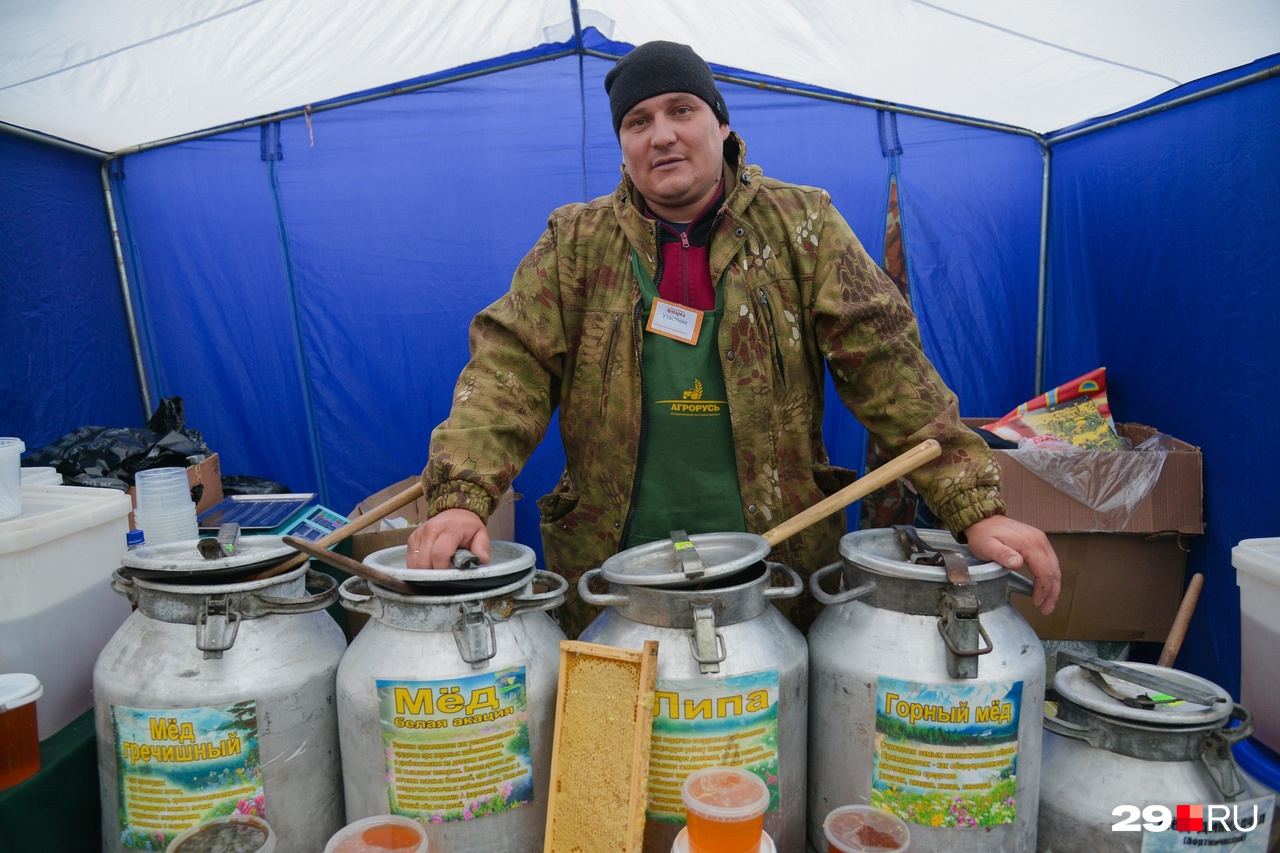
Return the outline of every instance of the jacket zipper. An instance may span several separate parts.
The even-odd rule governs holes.
[[[691,247],[688,238],[687,231],[680,231],[679,235],[682,248],[681,256],[682,276],[682,304],[690,306],[689,278],[688,263],[688,251]]]
[[[600,412],[603,416],[605,410],[605,402],[608,398],[610,370],[613,350],[620,315],[614,314],[606,348],[606,356],[603,363],[602,390],[600,405]]]
[[[759,288],[758,293],[763,307],[768,316],[768,323],[779,379],[783,388],[787,387],[787,378],[779,341],[777,327],[770,303],[763,288]]]
[[[663,256],[660,232],[662,224],[655,220],[653,233],[656,259],[655,266],[655,271],[653,279],[653,285],[656,291],[661,283],[663,272]]]
[[[641,421],[638,445],[636,452],[636,462],[631,496],[627,513],[618,543],[619,550],[626,543],[636,507],[644,461],[644,450],[647,431],[647,390],[645,386],[641,346],[641,313],[642,303],[637,302],[633,310],[633,326],[637,364],[641,387]]]

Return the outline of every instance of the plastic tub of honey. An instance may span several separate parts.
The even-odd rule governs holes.
[[[166,853],[274,853],[277,843],[275,833],[263,818],[248,814],[233,814],[196,824],[175,837],[166,849]]]
[[[763,820],[770,801],[770,790],[760,777],[742,768],[712,767],[692,772],[682,785],[682,797],[686,809],[688,840],[691,853],[757,853],[763,832]]]
[[[323,853],[428,853],[428,838],[422,823],[407,817],[392,815],[377,815],[353,822],[334,835],[326,845]]]
[[[909,849],[910,833],[907,824],[891,812],[873,806],[857,804],[838,807],[830,812],[824,821],[823,827],[830,853],[900,853]]]
[[[6,789],[34,775],[39,770],[40,762],[36,701],[43,694],[43,688],[37,676],[25,673],[0,674],[0,790]]]
[[[689,844],[687,827],[680,830],[671,848],[671,853],[693,853]],[[762,832],[756,853],[777,853],[777,846],[767,832]]]

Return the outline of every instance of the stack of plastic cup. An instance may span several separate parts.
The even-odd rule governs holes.
[[[855,804],[835,808],[825,818],[823,828],[830,853],[863,853],[870,850],[879,853],[902,853],[910,847],[910,834],[908,825],[896,815],[884,809],[864,804]]]
[[[20,457],[25,448],[24,442],[19,438],[3,437],[0,441],[0,521],[18,517],[22,512],[21,491],[21,470]]]
[[[197,540],[199,535],[195,503],[192,501],[186,468],[170,467],[138,471],[135,477],[136,498],[135,527],[143,531],[148,545],[154,545],[177,541]]]
[[[53,467],[43,467],[23,466],[20,473],[22,485],[63,485],[64,477]]]
[[[686,809],[688,842],[691,853],[756,853],[760,849],[763,833],[763,820],[770,801],[770,790],[758,775],[742,768],[710,767],[690,773],[682,787],[682,798]]]

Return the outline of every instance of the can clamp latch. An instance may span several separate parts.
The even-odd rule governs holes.
[[[699,664],[701,674],[714,674],[720,671],[719,664],[725,660],[727,653],[723,636],[715,624],[715,614],[712,606],[708,603],[695,603],[693,608],[694,618],[694,626],[689,638],[693,657]]]
[[[459,604],[459,615],[451,629],[461,658],[475,669],[483,669],[496,654],[496,633],[493,622],[481,601],[466,601]],[[451,568],[459,570],[472,569],[482,564],[478,556],[465,549],[459,549],[450,557]]]
[[[225,595],[208,595],[202,601],[196,624],[196,647],[204,653],[204,659],[220,659],[223,652],[230,649],[234,644],[242,616],[229,602],[229,596]]]
[[[939,605],[938,629],[947,649],[946,659],[948,675],[953,678],[978,678],[978,657],[991,652],[994,645],[979,620],[980,604],[975,584],[971,577],[964,557],[959,552],[929,546],[912,525],[895,525],[894,529],[907,552],[907,560],[914,564],[944,567],[950,587],[942,593]]]

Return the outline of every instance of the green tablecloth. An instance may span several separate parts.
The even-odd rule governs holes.
[[[0,793],[0,853],[96,853],[101,849],[100,809],[94,713],[90,710],[40,744],[41,767],[36,775]]]

